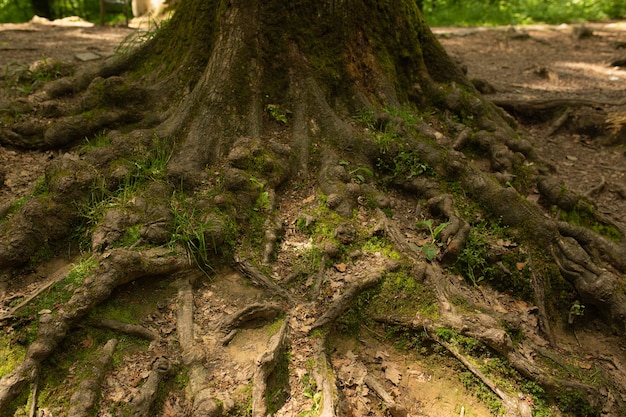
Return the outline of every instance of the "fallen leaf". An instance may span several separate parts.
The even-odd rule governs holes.
[[[386,378],[395,385],[398,385],[401,379],[402,375],[400,371],[397,367],[395,363],[388,361],[384,361],[381,366],[384,371],[385,377]]]
[[[334,265],[335,268],[338,272],[343,273],[347,270],[347,267],[345,263],[339,263]]]

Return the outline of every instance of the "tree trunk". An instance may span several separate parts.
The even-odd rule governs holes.
[[[118,361],[109,372],[98,408],[145,415],[301,415],[358,415],[364,402],[354,393],[373,388],[367,402],[392,406],[400,416],[419,411],[393,372],[379,369],[380,351],[367,361],[368,346],[360,346],[360,362],[340,350],[343,334],[374,326],[372,318],[412,312],[414,321],[383,320],[376,332],[419,334],[420,328],[461,362],[505,402],[506,415],[528,415],[527,398],[543,411],[619,415],[626,389],[617,371],[624,365],[593,358],[593,367],[574,373],[577,363],[560,350],[559,339],[566,315],[598,314],[610,345],[612,331],[623,336],[626,311],[624,245],[589,230],[562,224],[548,215],[555,206],[568,211],[586,202],[554,190],[552,173],[508,115],[481,96],[436,41],[413,0],[250,1],[189,0],[179,5],[174,16],[140,47],[127,49],[100,68],[53,81],[32,94],[27,115],[0,129],[0,144],[29,149],[67,149],[48,164],[42,188],[22,205],[16,205],[0,224],[0,269],[8,293],[23,291],[20,279],[43,248],[60,256],[78,242],[98,263],[81,278],[71,275],[2,320],[19,336],[9,340],[28,344],[23,361],[17,360],[0,381],[0,409],[14,413],[27,401],[25,392],[50,357],[81,362],[61,347],[87,346],[105,332],[148,338],[122,351],[129,377]],[[81,376],[67,375],[71,383],[57,396],[49,378],[43,406],[62,412]],[[145,299],[145,317],[105,317],[113,311],[131,311],[126,293]],[[536,187],[543,193],[540,206],[525,196]],[[557,362],[539,359],[550,345]],[[507,361],[501,369],[485,371],[496,360]],[[179,295],[167,293],[168,282],[176,282]],[[97,331],[89,323],[115,323]],[[493,381],[508,379],[507,393]],[[341,377],[359,368],[360,378]],[[382,341],[392,350],[392,335]]]

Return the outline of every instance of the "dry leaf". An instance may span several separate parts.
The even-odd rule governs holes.
[[[347,267],[345,263],[341,263],[334,265],[334,267],[338,272],[343,273],[347,270]]]
[[[401,375],[402,375],[400,371],[397,367],[395,363],[387,361],[384,361],[381,366],[384,371],[386,378],[395,385],[398,385],[401,379]]]

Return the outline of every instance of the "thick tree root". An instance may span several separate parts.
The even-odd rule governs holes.
[[[321,405],[319,409],[319,417],[336,417],[337,403],[337,397],[335,379],[332,372],[326,356],[323,340],[320,340],[316,342],[314,354],[315,360],[315,365],[312,371],[318,388],[322,394],[321,401]]]
[[[152,365],[152,368],[147,379],[141,388],[139,394],[132,399],[129,404],[133,417],[146,417],[150,416],[150,409],[154,402],[160,384],[162,380],[172,373],[173,368],[169,359],[160,356]]]
[[[193,292],[189,277],[184,277],[178,280],[178,293],[177,330],[179,341],[181,346],[183,363],[189,370],[189,386],[193,404],[192,416],[201,416],[216,417],[221,415],[222,407],[215,399],[211,397],[206,387],[208,380],[208,373],[204,365],[205,355],[202,348],[195,341],[193,326],[193,313],[194,305]]]
[[[140,325],[125,323],[110,319],[90,320],[89,325],[97,328],[106,329],[136,337],[151,341],[154,341],[158,339],[158,333],[152,330]]]
[[[110,339],[101,350],[101,355],[95,362],[92,367],[90,376],[82,381],[79,386],[70,399],[70,408],[67,417],[86,417],[92,415],[97,402],[102,382],[106,372],[113,362],[113,354],[118,342],[116,339]]]
[[[436,328],[451,328],[462,334],[475,338],[509,361],[511,366],[527,378],[538,383],[548,392],[555,395],[564,390],[579,392],[585,396],[589,403],[595,406],[599,405],[603,397],[595,387],[575,381],[556,378],[534,364],[525,356],[529,353],[522,353],[514,348],[511,340],[504,330],[492,326],[496,324],[493,319],[486,315],[462,316],[452,316],[448,315],[435,324],[429,320],[419,317],[413,318],[398,316],[378,316],[373,318],[378,322],[391,325],[399,325],[417,331],[426,331],[428,337],[440,344],[444,341],[436,335]],[[539,351],[530,344],[523,347],[524,352]],[[447,349],[447,345],[441,344]]]
[[[311,331],[325,326],[332,323],[348,309],[352,303],[362,292],[375,286],[382,281],[384,271],[378,271],[371,274],[361,281],[356,282],[348,287],[342,295],[330,305],[328,307],[325,313],[314,322],[311,327]]]
[[[280,305],[273,303],[259,303],[249,305],[238,311],[223,318],[216,324],[216,328],[223,333],[227,335],[222,341],[222,344],[227,344],[235,335],[237,328],[241,327],[245,323],[257,320],[271,320],[285,311]]]
[[[188,265],[179,258],[170,256],[170,252],[156,249],[146,253],[142,253],[118,249],[104,253],[100,258],[100,264],[96,273],[85,279],[84,283],[76,290],[68,302],[63,305],[57,312],[42,315],[40,319],[38,333],[34,342],[30,345],[23,361],[11,372],[0,379],[0,409],[4,409],[30,382],[37,373],[41,363],[54,351],[60,342],[64,339],[71,327],[93,307],[103,301],[110,295],[114,288],[146,275],[162,275],[171,274],[184,268]]]
[[[288,319],[285,319],[278,332],[270,338],[268,349],[257,358],[257,368],[253,376],[252,399],[252,417],[265,417],[267,414],[266,397],[267,389],[267,379],[273,371],[284,351],[288,332]]]
[[[441,257],[443,263],[450,263],[455,262],[465,246],[470,230],[470,226],[468,222],[460,216],[454,205],[454,200],[452,196],[447,194],[441,194],[428,200],[428,205],[433,213],[445,216],[448,220],[448,225],[441,231],[440,240],[445,244],[445,249]]]
[[[555,258],[560,269],[564,276],[572,281],[583,301],[597,306],[601,311],[608,312],[609,324],[622,333],[626,330],[626,295],[615,289],[621,279],[609,270],[602,268],[592,261],[590,256],[578,243],[574,238],[566,237],[558,240],[555,250]]]

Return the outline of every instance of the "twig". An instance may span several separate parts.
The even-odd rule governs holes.
[[[12,318],[16,312],[20,309],[24,307],[34,299],[40,294],[49,288],[56,283],[64,279],[66,275],[65,273],[67,268],[63,268],[63,272],[58,272],[54,278],[40,287],[33,293],[22,301],[21,303],[9,310],[10,311],[0,318],[0,322],[1,321]]]

